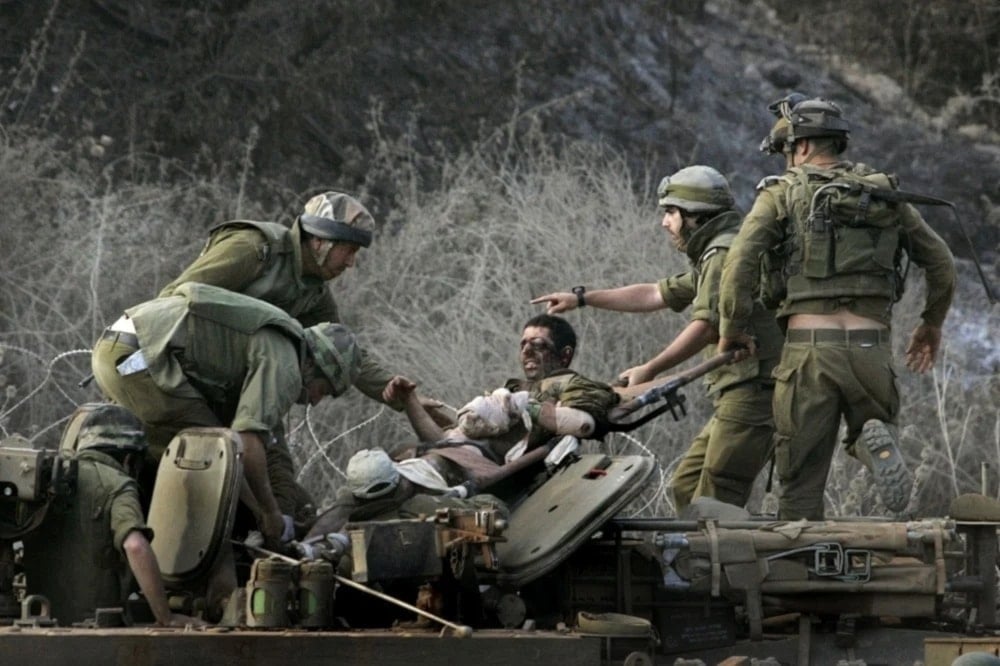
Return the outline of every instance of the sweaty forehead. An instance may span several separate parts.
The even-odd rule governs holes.
[[[547,340],[551,342],[552,338],[551,332],[547,327],[529,326],[522,331],[521,341],[539,338]]]

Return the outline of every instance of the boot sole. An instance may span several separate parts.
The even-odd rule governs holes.
[[[895,443],[894,439],[885,424],[880,421],[870,420],[864,425],[860,439],[868,450],[871,460],[871,470],[881,497],[887,508],[894,512],[903,511],[908,504],[913,481],[905,462]]]

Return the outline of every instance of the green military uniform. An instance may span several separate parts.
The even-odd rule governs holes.
[[[261,299],[282,309],[306,327],[323,322],[340,322],[336,303],[326,283],[320,277],[303,274],[301,231],[298,222],[290,228],[277,223],[246,221],[232,221],[215,226],[200,256],[159,293],[161,297],[172,295],[179,286],[187,282],[196,282],[218,286]],[[296,481],[293,461],[281,428],[267,451],[268,473],[273,490],[282,512],[304,522],[314,511],[314,505],[308,492]],[[354,385],[369,398],[382,402],[382,391],[393,375],[376,363],[365,351],[361,350],[360,367]]]
[[[521,378],[511,378],[504,385],[510,392],[527,391],[532,399],[537,402],[558,402],[560,406],[574,408],[588,413],[594,418],[598,433],[605,432],[608,424],[607,416],[610,409],[620,402],[620,396],[607,384],[589,379],[570,369],[562,369],[551,373],[541,380],[532,381]],[[545,442],[556,435],[535,423],[529,436],[528,443],[529,448]],[[502,457],[505,452],[498,452]]]
[[[149,439],[151,456],[157,460],[170,439],[183,428],[228,426],[234,430],[260,432],[267,444],[267,434],[279,425],[282,418],[300,394],[303,386],[300,366],[304,343],[302,326],[283,311],[262,301],[212,286],[190,283],[175,288],[175,295],[146,302],[125,311],[134,324],[139,347],[149,368],[122,376],[116,367],[137,349],[113,334],[100,340],[95,347],[92,362],[95,378],[104,394],[133,412],[143,423]]]
[[[771,375],[780,355],[783,339],[772,312],[755,302],[750,319],[759,349],[757,356],[713,370],[705,379],[708,394],[714,397],[714,414],[694,440],[675,470],[671,483],[677,509],[687,506],[694,498],[704,496],[740,506],[746,504],[756,476],[765,463],[772,447],[773,425],[771,406],[773,381]],[[719,291],[725,257],[740,225],[740,214],[731,210],[716,216],[696,228],[687,241],[685,251],[693,265],[691,271],[658,282],[663,302],[671,309],[678,312],[691,307],[691,320],[704,320],[717,330],[719,326]],[[705,357],[713,357],[717,351],[712,347],[705,349]]]
[[[337,306],[328,286],[320,277],[303,275],[299,224],[289,228],[277,223],[233,221],[215,227],[201,255],[159,293],[160,297],[172,295],[183,283],[196,282],[212,285],[258,298],[276,306],[296,319],[305,327],[324,322],[340,322]],[[382,391],[393,375],[381,367],[362,349],[359,371],[353,385],[373,400],[382,401]]]
[[[140,531],[150,541],[153,533],[145,524],[136,483],[113,457],[95,450],[86,450],[77,454],[78,467],[75,493],[50,508],[42,524],[23,539],[25,552],[24,564],[28,593],[45,595],[51,603],[52,614],[64,627],[93,616],[95,608],[122,607],[126,596],[123,584],[129,568],[122,549],[123,542],[132,531]]]
[[[842,413],[847,423],[847,443],[853,444],[867,419],[876,419],[895,425],[900,401],[895,385],[889,330],[843,331],[839,329],[791,330],[779,365],[773,373],[777,381],[774,398],[776,467],[782,486],[779,515],[782,519],[823,518],[823,494]],[[787,294],[778,310],[779,321],[795,314],[828,314],[843,309],[889,326],[898,278],[893,267],[877,263],[878,253],[885,254],[880,233],[865,227],[839,228],[833,237],[841,266],[824,277],[813,277],[815,268],[804,261],[801,233],[794,236],[797,244],[788,260]],[[761,255],[784,240],[790,224],[801,224],[809,202],[793,201],[789,194],[800,176],[829,178],[842,170],[866,177],[878,173],[864,165],[841,162],[830,170],[798,166],[760,192],[733,245],[724,271],[720,305],[722,317],[720,335],[729,338],[749,329]],[[927,297],[922,319],[929,325],[941,327],[951,301],[956,281],[952,256],[946,244],[931,229],[911,205],[898,204],[890,232],[899,233],[910,260],[926,270]]]

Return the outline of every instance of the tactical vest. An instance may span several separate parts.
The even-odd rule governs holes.
[[[785,241],[768,260],[774,265],[763,267],[773,277],[778,269],[785,283],[783,295],[779,277],[770,298],[782,297],[786,305],[797,301],[820,298],[865,297],[886,298],[890,303],[899,299],[903,286],[900,218],[896,203],[871,195],[870,189],[895,190],[898,184],[893,176],[858,165],[821,169],[807,165],[790,168],[780,179],[785,194],[776,198],[785,222]]]
[[[297,226],[291,229],[278,223],[237,220],[218,224],[210,230],[211,235],[206,249],[211,246],[221,230],[253,228],[263,235],[267,244],[262,256],[263,269],[260,275],[241,292],[275,305],[295,318],[311,309],[322,299],[328,295],[325,284],[320,278],[302,276],[301,242]]]
[[[304,333],[301,325],[278,307],[257,299],[216,286],[192,282],[179,285],[171,296],[152,300],[125,310],[134,322],[138,339],[151,374],[160,387],[175,395],[201,396],[191,390],[181,364],[176,361],[175,350],[185,348],[190,335],[198,329],[197,323],[191,317],[211,322],[244,335],[250,335],[265,327],[272,327],[286,335],[295,344],[300,360],[305,350]]]

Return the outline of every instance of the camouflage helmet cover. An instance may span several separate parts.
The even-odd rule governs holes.
[[[344,325],[336,323],[322,323],[305,329],[305,339],[310,352],[318,368],[331,384],[334,397],[343,394],[352,384],[358,373],[360,361],[360,354],[354,334]]]
[[[354,454],[348,462],[346,472],[347,483],[353,495],[361,499],[376,499],[390,493],[398,486],[400,475],[393,462],[383,449],[375,448],[373,449],[363,449]]]
[[[81,424],[77,438],[76,451],[91,449],[113,452],[145,452],[149,444],[141,422],[130,411],[118,405],[104,403],[88,413]]]
[[[691,213],[722,211],[733,207],[735,201],[726,178],[713,167],[696,165],[683,168],[672,175],[663,178],[657,189],[658,204],[661,208],[675,207]]]
[[[369,247],[372,241],[375,224],[373,216],[358,200],[344,193],[330,191],[312,197],[305,205],[303,214],[299,218],[299,223],[304,230],[316,237],[328,240],[354,243],[363,247]]]

